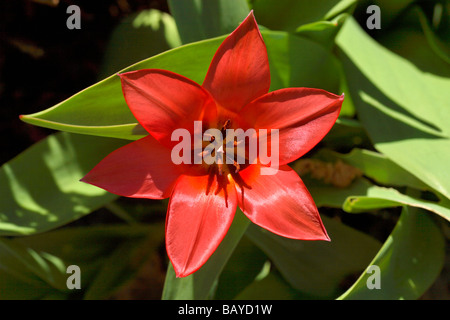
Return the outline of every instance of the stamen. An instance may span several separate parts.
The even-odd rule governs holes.
[[[205,133],[204,135],[205,137],[209,137],[210,138],[210,142],[214,142],[215,140],[215,136],[210,134]]]
[[[240,170],[240,166],[238,162],[234,161],[234,165],[236,169],[235,168],[235,173],[238,173]]]
[[[235,168],[235,173],[238,173],[240,170],[240,166],[238,162],[236,161],[230,156],[226,154],[225,155],[227,159],[229,159],[233,161],[233,165],[234,165],[236,169]]]
[[[225,130],[229,128],[231,124],[231,120],[229,119],[227,120],[226,120],[222,128],[222,130]]]

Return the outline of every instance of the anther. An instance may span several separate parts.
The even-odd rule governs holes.
[[[229,127],[230,129],[231,124],[231,120],[229,119],[227,120],[226,120],[222,127],[221,131],[224,136],[226,136],[226,131]]]
[[[222,130],[228,129],[229,128],[231,124],[231,120],[229,119],[227,120],[226,120],[222,128]]]
[[[204,135],[205,137],[209,137],[210,141],[210,142],[214,142],[215,140],[215,136],[210,134],[205,133]]]
[[[238,173],[240,170],[240,166],[238,162],[234,161],[234,165],[236,169],[235,168],[235,173]]]

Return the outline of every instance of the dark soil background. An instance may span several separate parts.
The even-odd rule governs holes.
[[[0,164],[10,160],[32,144],[43,138],[52,131],[46,129],[26,124],[19,120],[19,115],[37,112],[48,108],[96,82],[99,69],[110,34],[115,26],[128,14],[144,9],[153,8],[168,12],[166,0],[79,0],[75,1],[63,0],[55,7],[28,0],[1,0],[0,5],[0,139],[1,143]],[[81,29],[69,30],[66,26],[67,18],[71,15],[66,13],[67,6],[77,4],[81,10]]]
[[[52,130],[26,124],[19,120],[19,115],[37,112],[48,108],[66,99],[81,90],[97,82],[103,56],[110,35],[116,25],[129,14],[140,10],[153,8],[168,12],[167,0],[60,0],[57,6],[46,5],[38,2],[53,2],[49,0],[0,0],[0,141],[1,145],[0,164],[7,162],[36,142],[47,136]],[[152,275],[146,274],[139,275],[135,285],[121,292],[114,298],[121,299],[145,298],[158,299],[163,284],[164,270],[153,267]],[[441,277],[421,299],[449,299],[448,289],[449,285],[448,272],[444,271]],[[66,13],[67,6],[77,4],[81,9],[81,29],[69,30],[66,26],[66,20],[70,15]],[[159,265],[161,257],[153,257],[149,263]],[[147,292],[149,287],[158,288],[152,293]]]

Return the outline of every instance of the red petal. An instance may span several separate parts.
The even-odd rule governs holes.
[[[178,181],[170,200],[166,224],[166,245],[168,255],[174,267],[177,277],[184,277],[198,270],[207,260],[216,249],[229,229],[237,207],[236,193],[233,183],[218,183],[215,175],[209,176],[190,176],[182,175]]]
[[[203,83],[203,87],[209,91],[219,105],[227,109],[237,112],[248,103],[258,97],[268,92],[270,85],[270,73],[267,52],[266,48],[254,17],[252,11],[245,20],[241,23],[239,27],[226,38],[217,51],[212,61],[207,74]]]
[[[279,162],[280,165],[286,164],[295,160],[302,156],[310,150],[327,134],[334,124],[338,117],[344,96],[338,96],[323,90],[306,88],[288,88],[275,91],[267,94],[259,98],[248,105],[242,110],[241,116],[249,122],[256,130],[263,129],[279,129],[279,153],[280,157]]]
[[[236,178],[235,181],[238,198],[238,204],[242,210],[252,222],[276,234],[289,238],[305,240],[330,240],[323,225],[316,206],[311,196],[297,173],[287,166],[283,166],[273,175],[260,175],[261,166],[253,165],[239,173],[242,180]]]
[[[156,69],[144,69],[142,70],[134,71],[121,74],[122,88],[125,99],[131,111],[142,126],[159,141],[167,146],[173,146],[176,142],[171,141],[172,132],[176,129],[181,128],[189,130],[192,134],[194,126],[194,121],[203,119],[205,112],[215,112],[216,108],[214,102],[207,91],[193,81],[182,76],[169,71]]]
[[[169,197],[172,191],[176,180],[180,175],[181,167],[174,165],[171,160],[171,151],[159,143],[151,136],[147,136],[122,147],[116,150],[107,156],[84,177],[81,181],[97,186],[117,195],[129,197],[140,198],[162,199]]]

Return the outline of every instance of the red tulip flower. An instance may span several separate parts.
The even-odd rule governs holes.
[[[251,12],[237,29],[228,36],[217,50],[202,85],[173,72],[156,69],[139,70],[120,74],[124,96],[127,104],[139,123],[148,131],[149,135],[112,152],[81,180],[121,196],[137,198],[163,199],[170,197],[166,221],[166,249],[177,276],[184,277],[198,270],[216,249],[228,231],[238,206],[252,222],[274,233],[288,238],[308,240],[329,240],[314,201],[299,176],[287,164],[297,159],[313,148],[328,132],[336,121],[344,98],[319,89],[301,88],[286,88],[269,93],[270,75],[267,51],[253,14]],[[270,175],[260,174],[264,166],[260,161],[243,163],[175,164],[172,160],[172,151],[178,142],[171,139],[175,129],[184,129],[194,134],[194,121],[202,121],[202,132],[213,127],[223,132],[230,128],[278,130],[279,167]],[[194,150],[195,155],[203,150]]]

